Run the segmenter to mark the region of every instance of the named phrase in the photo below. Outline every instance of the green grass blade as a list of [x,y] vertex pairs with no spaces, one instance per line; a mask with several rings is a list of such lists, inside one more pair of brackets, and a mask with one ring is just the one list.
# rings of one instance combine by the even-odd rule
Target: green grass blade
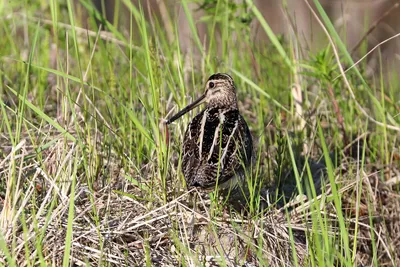
[[[341,196],[338,190],[334,174],[334,170],[332,162],[330,158],[329,151],[325,141],[325,138],[323,134],[321,126],[318,123],[318,131],[325,160],[327,169],[327,172],[332,192],[334,205],[336,210],[337,218],[339,225],[340,234],[341,240],[341,247],[344,251],[343,260],[347,267],[353,266],[351,259],[352,254],[350,252],[350,244],[349,237],[348,228],[345,221],[345,218],[342,211],[342,205]],[[338,251],[339,255],[342,251]]]
[[8,89],[15,95],[25,104],[41,118],[58,130],[70,140],[74,142],[76,142],[76,138],[72,135],[65,129],[59,124],[30,102],[21,95],[11,88],[12,87],[7,86]]
[[78,158],[75,154],[74,161],[74,166],[71,178],[71,185],[69,198],[69,202],[68,219],[66,232],[65,243],[64,253],[63,260],[63,267],[67,267],[70,266],[71,254],[72,243],[73,231],[73,224],[75,212],[75,189],[77,177],[78,162]]
[[277,37],[260,12],[255,5],[252,0],[246,0],[246,2],[249,6],[256,17],[260,23],[262,27],[272,43],[278,51],[278,52],[281,56],[286,64],[291,69],[293,73],[296,71],[295,67],[289,57],[286,53],[285,50],[280,43]]

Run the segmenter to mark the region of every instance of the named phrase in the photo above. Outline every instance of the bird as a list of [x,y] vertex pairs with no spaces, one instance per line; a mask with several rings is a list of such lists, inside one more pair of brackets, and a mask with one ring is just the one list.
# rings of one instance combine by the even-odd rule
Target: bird
[[188,187],[195,187],[206,191],[210,191],[216,188],[221,189],[234,189],[244,182],[246,169],[250,166],[253,153],[253,146],[252,137],[248,126],[245,120],[239,111],[236,93],[236,87],[233,79],[229,74],[223,73],[215,73],[209,77],[206,83],[204,93],[196,100],[182,109],[164,123],[168,125],[198,106],[205,104],[205,108],[200,111],[189,123],[185,132],[182,144],[182,170],[186,183]]

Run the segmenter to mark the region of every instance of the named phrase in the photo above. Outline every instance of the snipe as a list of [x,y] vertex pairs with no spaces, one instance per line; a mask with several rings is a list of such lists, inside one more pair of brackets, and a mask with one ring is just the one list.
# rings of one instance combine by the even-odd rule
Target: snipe
[[169,124],[196,107],[204,103],[206,104],[205,109],[195,116],[189,124],[185,133],[182,148],[183,152],[182,165],[182,169],[186,182],[189,187],[193,186],[203,189],[213,189],[217,184],[220,189],[233,188],[237,186],[239,181],[243,181],[245,169],[250,165],[253,150],[252,139],[249,129],[246,122],[239,112],[237,103],[236,90],[232,77],[227,74],[218,73],[210,76],[206,84],[205,91],[203,95],[198,99],[184,108],[165,122]]

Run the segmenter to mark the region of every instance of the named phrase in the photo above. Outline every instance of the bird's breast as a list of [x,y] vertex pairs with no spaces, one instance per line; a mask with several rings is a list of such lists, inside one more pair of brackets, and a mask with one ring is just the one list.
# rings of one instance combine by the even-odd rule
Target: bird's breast
[[232,110],[213,108],[204,110],[194,117],[188,126],[184,137],[183,148],[182,169],[188,185],[198,186],[204,188],[214,186],[216,182],[223,183],[230,179],[243,169],[243,162],[247,166],[250,162],[250,157],[252,149],[251,137],[246,123],[239,113],[237,109]]
[[235,141],[239,135],[239,114],[237,110],[226,110],[214,108],[215,109],[207,109],[203,111],[194,118],[189,125],[183,142],[189,144],[184,147],[184,154],[187,154],[188,150],[192,150],[191,156],[196,158],[199,163],[205,164],[206,161],[209,164],[216,164],[228,155],[230,150],[234,151]]

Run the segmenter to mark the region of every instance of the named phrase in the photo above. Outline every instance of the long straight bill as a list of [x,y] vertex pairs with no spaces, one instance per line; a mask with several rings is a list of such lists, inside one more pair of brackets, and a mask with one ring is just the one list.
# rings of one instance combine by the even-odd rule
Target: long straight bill
[[176,114],[173,116],[168,120],[167,120],[166,124],[169,124],[173,122],[182,116],[186,113],[198,106],[204,102],[206,94],[205,96],[205,94],[203,95],[195,101],[184,108]]

